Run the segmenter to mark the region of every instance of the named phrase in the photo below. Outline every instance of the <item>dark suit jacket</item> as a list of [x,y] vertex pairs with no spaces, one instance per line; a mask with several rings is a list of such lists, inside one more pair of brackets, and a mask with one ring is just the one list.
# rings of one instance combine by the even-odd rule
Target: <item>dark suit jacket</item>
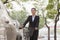
[[34,28],[39,26],[39,16],[35,16],[35,18],[33,22],[32,21],[32,16],[28,16],[27,20],[25,21],[23,25],[24,25],[25,28],[25,26],[29,21],[29,27],[33,27]]
[[32,16],[29,16],[26,21],[25,21],[23,25],[24,25],[25,28],[25,26],[29,21],[29,29],[28,27],[29,31],[29,35],[32,36],[34,31],[35,31],[35,27],[37,27],[38,29],[39,23],[39,16],[35,16],[35,18],[33,22],[32,21]]

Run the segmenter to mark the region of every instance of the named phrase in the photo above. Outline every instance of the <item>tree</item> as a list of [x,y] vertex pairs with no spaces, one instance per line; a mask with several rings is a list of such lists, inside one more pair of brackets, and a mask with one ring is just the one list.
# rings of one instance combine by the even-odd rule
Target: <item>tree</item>
[[[55,22],[55,25],[54,25],[54,40],[58,40],[56,39],[56,26],[57,26],[57,23],[59,19],[59,12],[58,12],[60,7],[59,0],[56,0],[56,3],[54,3],[54,1],[52,2],[52,1],[50,3],[54,3],[55,5],[54,6],[56,5],[56,7],[57,8],[55,12],[53,11],[52,12],[54,12],[54,15],[51,16],[52,13],[50,12],[50,16],[48,16],[50,19],[52,16],[53,18],[55,17],[55,21],[54,22]],[[55,13],[57,13],[57,15]],[[56,17],[54,15],[56,15]],[[56,5],[57,4],[57,5]],[[51,10],[51,9],[50,9]],[[48,14],[49,15],[49,14]]]
[[58,8],[60,8],[60,2],[58,5]]
[[[49,4],[48,4],[46,9],[48,10],[47,17],[53,19],[54,19],[54,17],[55,19],[55,23],[54,30],[54,40],[56,40],[56,30],[57,20],[59,19],[57,19],[59,15],[58,15],[57,12],[58,14],[57,9],[56,10],[57,6],[56,4],[58,3],[53,3],[57,1],[55,0],[49,0]],[[56,18],[55,17],[55,16],[56,14],[57,14],[57,15]],[[56,8],[54,8],[55,6],[56,6]]]
[[27,15],[26,17],[26,12],[24,11],[12,11],[12,15],[11,13],[10,16],[12,19],[17,20],[22,24],[23,24],[26,19]]
[[9,2],[7,1],[9,0],[2,0],[2,1],[4,4]]
[[53,7],[56,7],[54,6],[58,7],[57,6],[56,3],[53,2],[57,2],[53,0],[49,0],[49,2],[46,8],[48,12],[47,13],[47,17],[51,19],[55,19],[54,18],[57,13],[57,9]]
[[50,40],[50,28],[47,24],[47,21],[45,17],[45,24],[48,29],[48,40]]
[[48,11],[47,14],[47,18],[54,19],[56,14],[57,14],[57,10],[56,9],[52,9]]

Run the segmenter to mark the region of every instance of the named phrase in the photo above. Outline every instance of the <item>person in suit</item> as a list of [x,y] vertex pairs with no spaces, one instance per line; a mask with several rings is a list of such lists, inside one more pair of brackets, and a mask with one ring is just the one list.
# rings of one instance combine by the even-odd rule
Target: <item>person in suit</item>
[[24,22],[23,27],[25,27],[25,26],[29,21],[29,25],[30,35],[30,40],[37,40],[38,36],[38,32],[39,28],[38,30],[39,22],[39,16],[36,15],[36,10],[37,9],[33,8],[31,10],[32,15],[28,16],[27,20]]

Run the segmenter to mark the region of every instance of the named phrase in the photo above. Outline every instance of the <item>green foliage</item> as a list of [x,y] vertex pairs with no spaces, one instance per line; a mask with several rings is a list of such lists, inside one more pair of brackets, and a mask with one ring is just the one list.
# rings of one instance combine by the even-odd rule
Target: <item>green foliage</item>
[[33,0],[37,2],[39,0]]
[[8,0],[1,0],[3,3],[4,4],[8,3]]
[[12,9],[12,4],[10,3],[8,3],[6,4],[7,8]]
[[49,10],[47,14],[47,17],[51,19],[54,19],[55,15],[56,13],[57,15],[57,10],[53,9],[54,10]]
[[26,17],[26,12],[22,11],[17,11],[19,12],[15,11],[12,11],[12,15],[11,13],[10,17],[15,20],[17,19],[21,24],[23,24],[27,16]]
[[44,28],[44,18],[42,17],[40,17],[40,21],[39,26],[40,30],[43,26]]
[[49,3],[53,3],[55,1],[53,0],[49,0]]
[[3,4],[6,0],[2,0]]
[[48,12],[47,13],[47,18],[54,19],[54,18],[57,13],[57,11],[54,7],[55,4],[53,3],[57,1],[58,0],[49,0],[49,3],[46,8]]
[[58,5],[58,8],[60,8],[60,2]]
[[49,10],[53,9],[54,5],[52,4],[48,4],[46,8],[48,10]]
[[27,2],[29,0],[20,0],[23,2]]

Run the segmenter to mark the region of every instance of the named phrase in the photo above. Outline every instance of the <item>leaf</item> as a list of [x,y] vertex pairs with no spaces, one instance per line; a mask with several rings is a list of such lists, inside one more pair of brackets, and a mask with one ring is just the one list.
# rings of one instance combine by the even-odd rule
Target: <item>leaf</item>
[[58,5],[58,8],[60,8],[60,2]]
[[26,19],[27,15],[26,17],[26,12],[22,10],[23,11],[12,11],[12,15],[11,13],[10,17],[15,20],[17,19],[22,25]]
[[47,13],[47,17],[51,19],[55,19],[54,18],[57,13],[57,10],[53,9],[51,11],[50,9]]
[[29,0],[20,0],[23,2],[27,2]]
[[12,4],[10,3],[8,3],[6,4],[7,8],[12,9]]
[[53,0],[49,0],[49,3],[53,3],[55,1]]
[[48,4],[46,8],[48,10],[49,10],[53,9],[54,5],[52,4]]
[[42,17],[40,17],[40,21],[39,28],[42,29],[40,28],[44,27],[44,18]]

